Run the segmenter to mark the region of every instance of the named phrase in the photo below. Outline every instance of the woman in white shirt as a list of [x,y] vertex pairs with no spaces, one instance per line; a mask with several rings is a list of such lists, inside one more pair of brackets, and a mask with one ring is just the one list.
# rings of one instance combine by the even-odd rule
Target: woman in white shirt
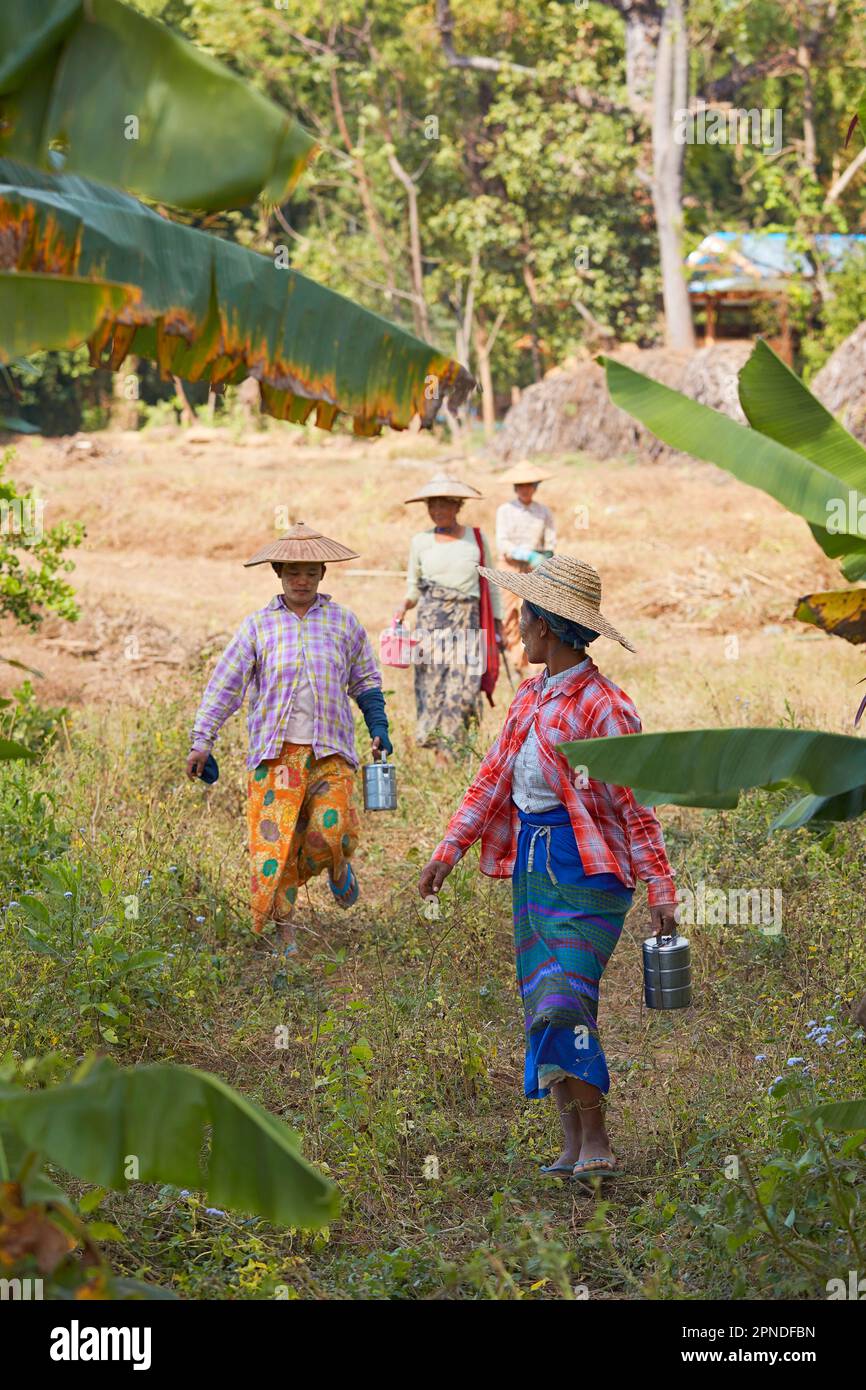
[[487,667],[487,622],[494,624],[497,645],[501,645],[502,604],[498,589],[487,586],[478,573],[479,564],[490,566],[490,546],[480,529],[461,525],[457,517],[464,499],[481,497],[476,489],[443,472],[405,502],[426,502],[433,527],[413,536],[410,548],[406,596],[398,616],[402,620],[409,609],[417,606],[416,644],[413,651],[417,721],[415,738],[420,745],[434,749],[438,764],[449,762],[472,720],[478,718],[478,702],[482,687],[491,699],[493,674]]
[[[514,496],[497,509],[496,536],[500,567],[527,574],[555,551],[556,536],[553,516],[549,509],[534,499],[540,483],[552,476],[527,460],[515,465],[500,477],[499,482],[513,484]],[[523,674],[527,673],[529,664],[519,630],[520,609],[522,601],[518,595],[509,591],[504,596],[504,614],[503,633],[506,653],[514,669]]]

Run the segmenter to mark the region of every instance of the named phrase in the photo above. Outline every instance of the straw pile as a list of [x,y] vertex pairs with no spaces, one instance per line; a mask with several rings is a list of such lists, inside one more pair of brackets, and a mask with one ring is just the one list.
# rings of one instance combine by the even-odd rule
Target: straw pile
[[866,443],[866,323],[862,323],[836,349],[811,383],[812,392],[860,442]]
[[[542,381],[526,389],[518,403],[509,410],[494,447],[499,459],[510,461],[540,453],[553,454],[584,452],[602,459],[639,452],[653,459],[671,452],[639,424],[609,401],[604,372],[592,358],[573,360],[548,372]],[[737,395],[737,374],[751,352],[751,342],[730,339],[685,355],[664,349],[640,349],[627,344],[609,355],[668,386],[742,421],[743,417]]]

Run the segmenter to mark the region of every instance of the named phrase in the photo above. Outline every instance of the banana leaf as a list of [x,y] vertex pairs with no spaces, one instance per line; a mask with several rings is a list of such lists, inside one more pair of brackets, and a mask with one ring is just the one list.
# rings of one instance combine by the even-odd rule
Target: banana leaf
[[848,1132],[866,1129],[866,1097],[847,1101],[831,1102],[814,1107],[802,1113],[804,1117],[820,1120],[825,1129],[835,1132]]
[[826,797],[810,795],[798,799],[772,821],[769,832],[797,829],[814,820],[820,823],[845,821],[856,819],[866,811],[866,785],[860,785],[838,795]]
[[118,369],[128,351],[156,359],[164,376],[231,384],[251,374],[260,380],[264,408],[275,416],[302,424],[315,411],[316,424],[329,430],[341,412],[352,416],[357,435],[376,435],[385,424],[404,429],[416,414],[429,425],[446,398],[455,410],[475,385],[463,366],[373,312],[254,251],[160,216],[129,195],[72,175],[50,175],[10,161],[0,161],[0,269],[105,278],[136,286],[138,297],[116,314],[109,313],[89,339],[92,362]]
[[[94,279],[82,279],[64,275],[49,276],[30,272],[0,270],[0,361],[6,362],[41,349],[50,350],[67,348],[79,344],[94,332],[106,316],[117,317],[137,293],[131,286]],[[15,428],[14,422],[5,422],[5,428]]]
[[859,645],[866,641],[866,588],[854,588],[846,590],[837,590],[808,594],[799,599],[793,615],[799,620],[814,625],[829,634],[842,638],[852,644]]
[[[281,1121],[210,1073],[161,1063],[120,1069],[108,1058],[93,1063],[80,1079],[34,1091],[13,1085],[0,1085],[0,1123],[52,1162],[85,1182],[125,1192],[130,1186],[130,1158],[137,1159],[137,1181],[206,1189],[210,1203],[259,1215],[279,1225],[313,1228],[325,1225],[336,1216],[339,1204],[336,1187],[301,1157],[298,1137]],[[209,1128],[209,1147],[202,1149]]]
[[94,178],[179,207],[212,210],[248,204],[260,196],[272,204],[285,201],[318,146],[293,117],[229,70],[163,25],[114,0],[15,0],[0,7],[0,154],[50,169],[52,146],[62,149],[65,170]]
[[[788,447],[841,480],[846,486],[839,490],[834,515],[849,508],[848,489],[866,491],[866,450],[813,395],[796,374],[760,339],[739,375],[739,396],[744,413],[754,429]],[[866,517],[857,518],[862,534],[856,542],[845,533],[812,524],[813,535],[827,555],[841,560],[847,577],[855,578],[866,571]]]
[[[851,498],[844,517],[840,519],[840,536],[846,537],[845,551],[859,548],[858,517],[861,500],[866,517],[866,478],[862,494],[825,466],[814,462],[805,453],[734,420],[603,355],[597,359],[605,367],[609,392],[615,404],[637,419],[669,446],[720,466],[741,481],[766,492],[792,512],[816,527],[825,529],[829,518],[836,515],[840,498]],[[763,352],[755,370],[760,370]],[[853,545],[847,538],[857,537]]]
[[562,743],[559,747],[571,765],[585,767],[592,778],[633,789],[636,799],[646,805],[669,803],[718,808],[720,797],[733,807],[741,790],[756,787],[771,789],[790,783],[811,794],[824,797],[836,796],[866,783],[866,739],[811,730],[751,728],[732,728],[616,736]]

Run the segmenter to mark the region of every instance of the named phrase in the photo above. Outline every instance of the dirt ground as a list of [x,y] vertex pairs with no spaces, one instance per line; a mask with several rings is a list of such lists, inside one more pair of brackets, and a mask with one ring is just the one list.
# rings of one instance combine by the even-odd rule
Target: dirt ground
[[[226,432],[197,429],[181,434],[104,432],[71,440],[21,439],[8,472],[20,486],[35,485],[44,498],[47,527],[64,518],[84,520],[87,532],[71,577],[83,614],[76,625],[49,619],[36,636],[5,626],[0,651],[40,669],[39,698],[54,704],[140,704],[208,642],[227,638],[243,615],[267,602],[277,588],[268,567],[245,570],[242,563],[275,533],[275,524],[303,520],[359,550],[361,559],[329,569],[324,589],[356,611],[375,639],[399,603],[410,536],[428,523],[423,505],[404,506],[402,499],[445,463],[484,493],[483,500],[465,505],[463,517],[493,537],[495,508],[510,495],[493,462],[478,451],[464,458],[427,435],[392,434],[372,443],[319,434],[313,439],[297,427],[279,424],[235,440]],[[850,731],[863,659],[853,647],[796,623],[791,616],[799,595],[838,584],[838,570],[820,552],[804,524],[767,497],[708,465],[693,462],[597,461],[574,456],[549,463],[555,475],[538,494],[555,512],[560,551],[585,557],[602,572],[604,612],[638,647],[638,656],[600,640],[592,653],[604,670],[636,699],[647,729],[733,724],[774,724],[792,716],[813,727]],[[402,702],[410,700],[411,672],[392,672]],[[22,679],[15,669],[0,665],[0,688],[8,691]]]

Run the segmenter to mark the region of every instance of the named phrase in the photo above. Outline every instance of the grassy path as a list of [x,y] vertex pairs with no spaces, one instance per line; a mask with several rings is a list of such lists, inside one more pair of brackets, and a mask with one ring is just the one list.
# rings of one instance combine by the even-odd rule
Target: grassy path
[[[21,817],[21,841],[4,867],[19,894],[33,888],[51,908],[53,938],[64,943],[64,965],[23,947],[23,910],[7,909],[0,939],[0,1010],[7,1043],[19,1057],[57,1050],[71,1057],[97,1045],[128,1061],[170,1058],[214,1071],[282,1116],[303,1134],[306,1154],[336,1179],[345,1198],[342,1216],[326,1235],[286,1234],[231,1214],[208,1214],[197,1197],[168,1189],[105,1197],[98,1214],[117,1223],[124,1240],[112,1252],[116,1268],[170,1285],[187,1297],[572,1298],[823,1296],[823,1284],[851,1254],[827,1165],[790,1114],[804,1098],[860,1095],[866,1075],[863,1048],[843,1015],[865,972],[856,893],[866,855],[863,829],[843,826],[823,848],[808,833],[766,843],[767,798],[724,817],[666,816],[667,834],[682,884],[780,885],[785,903],[785,935],[771,940],[751,926],[693,925],[697,1003],[688,1013],[650,1015],[641,1006],[640,949],[646,914],[639,896],[603,982],[601,1026],[612,1074],[610,1129],[626,1172],[600,1199],[562,1182],[541,1182],[535,1165],[555,1151],[556,1125],[550,1106],[521,1096],[522,1042],[513,973],[508,884],[481,878],[470,863],[451,875],[439,922],[426,922],[414,882],[472,765],[439,773],[412,747],[406,710],[398,713],[401,807],[391,816],[368,816],[358,862],[363,897],[352,913],[340,912],[317,882],[303,911],[299,953],[284,965],[245,930],[241,725],[226,733],[220,784],[208,793],[180,775],[190,683],[171,703],[105,721],[80,719],[70,749],[58,748],[37,771],[5,773],[1,804]],[[44,856],[27,861],[24,842],[48,844],[51,832],[70,837],[51,865],[70,887],[39,888]],[[843,1156],[835,1146],[830,1175],[843,1177],[861,1213],[862,1149]],[[111,952],[157,948],[160,962],[137,977],[118,976]],[[825,1049],[804,1041],[807,1021],[834,1013],[836,1031]],[[778,1074],[803,1078],[791,1094],[767,1095]],[[41,785],[55,800],[40,819],[33,797]],[[725,1176],[739,1154],[739,1178]]]

